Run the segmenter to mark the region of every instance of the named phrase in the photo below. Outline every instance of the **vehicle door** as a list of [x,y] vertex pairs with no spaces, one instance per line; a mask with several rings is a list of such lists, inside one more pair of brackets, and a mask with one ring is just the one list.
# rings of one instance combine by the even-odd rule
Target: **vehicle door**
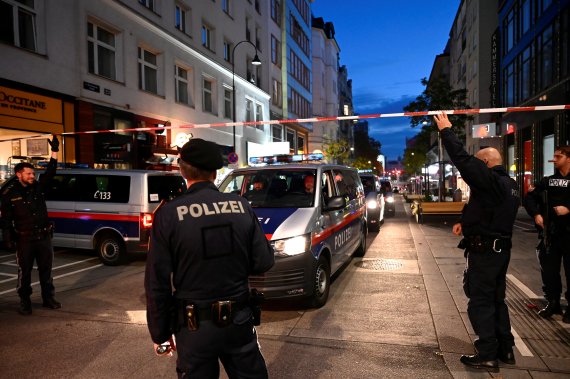
[[75,238],[77,231],[77,224],[74,212],[78,189],[76,175],[71,173],[56,173],[52,180],[47,183],[44,194],[49,217],[54,226],[53,246],[73,248],[76,247]]
[[361,236],[363,232],[364,202],[364,191],[360,180],[356,171],[345,169],[337,169],[333,171],[335,176],[335,183],[339,194],[345,197],[347,204],[343,211],[343,220],[340,228],[338,234],[339,243],[343,245],[343,252],[345,259],[349,259],[357,248],[361,240]]
[[[75,208],[75,216],[77,221],[76,246],[80,248],[92,248],[94,234],[99,230],[108,228],[116,231],[126,238],[139,238],[139,221],[140,195],[135,204],[129,204],[129,200],[131,184],[131,175],[123,175],[83,174],[78,176],[78,183],[81,189]],[[139,192],[142,192],[142,182],[141,186]]]

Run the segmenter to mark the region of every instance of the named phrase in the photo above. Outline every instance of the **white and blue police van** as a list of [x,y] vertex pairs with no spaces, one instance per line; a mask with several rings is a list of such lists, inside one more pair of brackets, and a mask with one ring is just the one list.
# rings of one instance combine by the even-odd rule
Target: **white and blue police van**
[[[167,201],[186,192],[186,182],[178,171],[121,170],[107,169],[91,169],[87,168],[73,169],[58,168],[54,178],[46,185],[45,196],[49,220],[54,224],[52,246],[82,249],[94,249],[103,263],[107,265],[118,265],[127,262],[130,253],[147,253],[154,212],[163,199]],[[15,175],[1,185],[2,189],[17,179]],[[41,179],[42,171],[38,170],[37,179]]]
[[[355,255],[363,256],[366,249],[365,195],[361,181],[356,170],[345,166],[320,163],[301,163],[301,161],[311,161],[322,159],[322,154],[262,157],[249,159],[252,167],[235,169],[219,184],[219,191],[227,193],[237,193],[248,199],[259,220],[262,227],[275,252],[275,266],[263,275],[250,277],[250,286],[263,292],[267,298],[305,297],[313,307],[322,307],[328,299],[331,276]],[[306,191],[305,180],[314,182],[313,192]]]

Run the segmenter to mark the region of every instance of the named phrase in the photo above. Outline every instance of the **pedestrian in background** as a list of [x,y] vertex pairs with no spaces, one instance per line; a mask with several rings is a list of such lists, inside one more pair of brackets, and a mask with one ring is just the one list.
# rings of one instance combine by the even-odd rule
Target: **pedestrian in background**
[[171,349],[177,351],[177,371],[179,377],[219,378],[219,359],[230,378],[264,378],[268,376],[265,361],[260,351],[254,324],[259,322],[259,308],[250,295],[248,276],[265,272],[274,265],[274,252],[268,242],[255,214],[246,199],[236,194],[220,193],[214,184],[216,172],[224,164],[217,144],[200,139],[192,139],[181,148],[179,163],[182,176],[187,180],[188,192],[166,204],[155,213],[145,275],[148,327],[157,353],[169,351],[162,346],[168,342]]
[[19,314],[30,315],[32,311],[31,294],[31,274],[35,260],[38,268],[43,306],[50,309],[56,309],[61,308],[61,304],[54,299],[55,291],[52,275],[53,251],[51,241],[53,233],[53,226],[49,221],[46,203],[44,197],[45,188],[54,176],[57,168],[57,153],[59,149],[59,140],[54,134],[52,140],[48,140],[52,153],[45,172],[38,182],[35,178],[34,166],[26,162],[18,163],[14,168],[17,179],[3,191],[1,204],[1,222],[5,246],[10,250],[16,250],[18,270],[17,292],[20,298]]
[[[545,308],[541,309],[538,314],[546,319],[555,314],[561,314],[560,298],[562,292],[561,263],[563,263],[566,280],[566,290],[565,294],[566,300],[570,302],[570,146],[560,146],[555,149],[553,160],[555,174],[544,178],[525,196],[525,208],[534,221],[539,231],[539,237],[540,241],[537,247],[537,253],[541,269],[544,295],[548,302]],[[570,307],[567,307],[563,317],[563,322],[570,323]]]
[[453,225],[453,234],[465,236],[459,246],[463,250],[467,261],[463,283],[464,291],[468,299],[467,312],[474,331],[478,338],[474,342],[476,355],[463,355],[459,360],[467,366],[494,370],[498,368],[498,360],[510,364],[516,363],[513,351],[514,339],[511,330],[508,308],[505,302],[506,282],[506,275],[510,259],[511,241],[513,226],[520,202],[516,182],[511,179],[503,166],[500,153],[494,148],[481,149],[474,156],[467,153],[463,145],[451,130],[451,124],[446,114],[434,116],[444,146],[451,160],[460,172],[463,179],[469,186],[471,191],[469,202],[464,206],[460,223]]

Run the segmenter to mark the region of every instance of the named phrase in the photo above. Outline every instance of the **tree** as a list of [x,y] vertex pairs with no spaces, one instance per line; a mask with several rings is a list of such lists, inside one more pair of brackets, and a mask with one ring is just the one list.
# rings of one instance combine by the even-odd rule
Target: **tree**
[[340,163],[341,163],[348,159],[350,151],[348,141],[344,139],[341,139],[337,141],[332,141],[334,140],[326,139],[323,145],[325,154],[328,158]]
[[[466,104],[467,93],[466,89],[453,90],[448,82],[441,79],[436,79],[429,81],[424,77],[420,83],[427,88],[415,100],[404,107],[404,111],[409,112],[418,112],[434,110],[448,110],[467,109],[471,108]],[[465,137],[464,127],[467,120],[472,120],[474,117],[467,115],[449,115],[449,119],[452,124],[452,129],[460,139]],[[437,130],[432,121],[434,116],[413,116],[410,120],[411,127],[415,127],[420,124],[426,127],[426,121],[430,132]]]
[[376,162],[379,154],[381,153],[381,143],[368,135],[365,131],[355,130],[354,133],[354,138],[355,156],[359,158],[365,158],[362,160],[366,161]]

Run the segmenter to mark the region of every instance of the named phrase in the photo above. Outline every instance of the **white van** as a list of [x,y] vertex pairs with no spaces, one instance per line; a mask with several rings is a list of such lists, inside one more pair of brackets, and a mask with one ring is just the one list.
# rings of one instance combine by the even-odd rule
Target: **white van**
[[[353,254],[363,255],[366,248],[365,198],[362,184],[356,170],[344,166],[312,163],[308,164],[287,164],[237,169],[227,176],[219,186],[219,191],[237,193],[247,198],[255,211],[263,228],[275,251],[275,265],[271,270],[260,276],[250,276],[250,285],[265,293],[267,298],[308,297],[311,306],[320,307],[326,303],[330,286],[330,277],[350,259]],[[304,182],[309,176],[314,180],[314,190],[311,194],[305,190]],[[254,182],[256,188],[264,187],[254,192]]]
[[[178,172],[133,170],[59,169],[46,189],[45,196],[49,218],[54,224],[53,246],[96,250],[102,262],[108,265],[116,265],[126,262],[127,253],[147,253],[153,214],[162,199],[169,199],[186,192],[186,182]],[[39,171],[38,178],[42,176]]]

